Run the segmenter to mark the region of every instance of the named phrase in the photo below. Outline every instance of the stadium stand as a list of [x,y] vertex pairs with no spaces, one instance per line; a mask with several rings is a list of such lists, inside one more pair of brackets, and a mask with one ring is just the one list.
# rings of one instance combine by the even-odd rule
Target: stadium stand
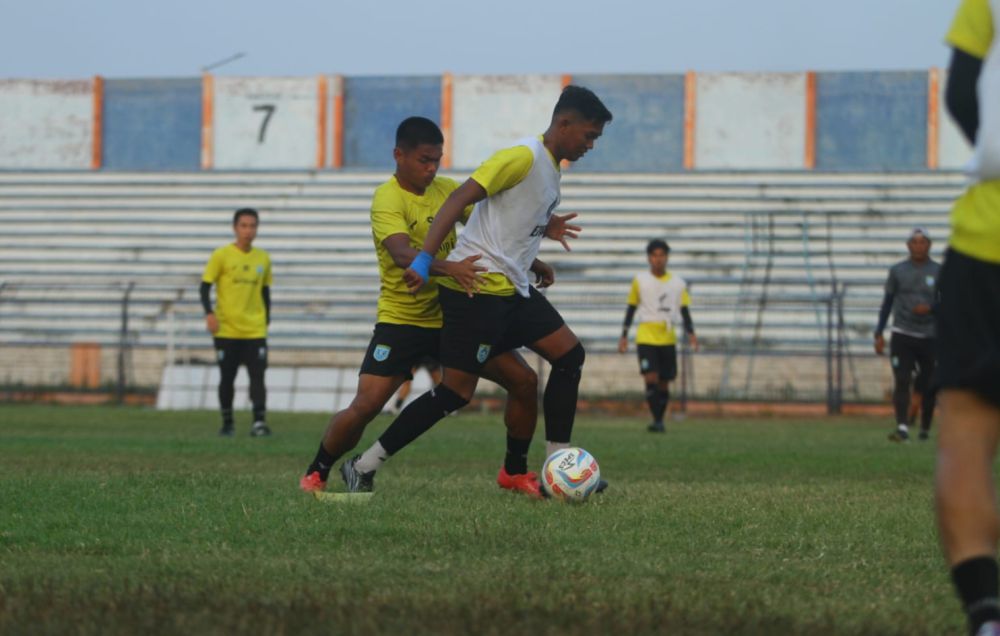
[[[270,342],[274,351],[362,351],[369,337],[378,285],[367,212],[371,192],[386,176],[378,173],[257,172],[159,173],[9,172],[0,174],[0,343],[9,346],[65,345],[83,341],[118,347],[122,337],[123,299],[127,296],[127,341],[132,348],[198,350],[207,344],[196,296],[201,270],[211,250],[230,239],[231,211],[246,204],[261,210],[261,229],[257,244],[271,253],[275,266],[274,313]],[[564,178],[562,212],[579,212],[584,231],[567,254],[554,242],[544,246],[542,256],[557,268],[557,284],[547,293],[593,353],[611,352],[618,336],[628,282],[645,264],[644,245],[651,238],[664,237],[673,247],[669,269],[687,279],[692,287],[694,317],[707,355],[717,357],[718,393],[726,393],[727,366],[734,355],[757,356],[822,354],[831,341],[830,323],[843,308],[842,350],[849,356],[869,355],[871,333],[887,267],[904,257],[907,229],[924,226],[935,239],[936,256],[946,244],[948,210],[964,180],[952,172],[891,173],[703,172],[688,174],[577,174],[569,170]]]

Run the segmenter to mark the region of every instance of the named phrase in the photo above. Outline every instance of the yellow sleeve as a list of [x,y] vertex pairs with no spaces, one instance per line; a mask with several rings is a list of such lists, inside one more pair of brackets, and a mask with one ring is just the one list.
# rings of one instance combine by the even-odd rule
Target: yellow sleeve
[[962,0],[946,37],[947,43],[955,48],[983,60],[988,52],[993,38],[993,21],[988,0]]
[[267,262],[264,280],[263,285],[268,287],[272,287],[273,280],[272,265],[268,254],[267,256]]
[[690,297],[687,289],[686,288],[682,290],[681,299],[681,306],[686,307],[690,306]]
[[202,282],[213,284],[219,279],[223,268],[223,250],[217,249],[211,255],[205,267],[202,278]]
[[403,234],[409,236],[409,231],[404,214],[404,205],[397,194],[387,189],[379,189],[373,198],[371,212],[371,224],[375,242],[380,245],[389,236],[396,234]]
[[638,306],[640,300],[638,279],[633,279],[628,297],[627,304],[633,306]]
[[534,159],[534,154],[528,146],[515,146],[497,152],[476,169],[471,178],[484,188],[489,197],[515,186],[525,178],[531,169]]

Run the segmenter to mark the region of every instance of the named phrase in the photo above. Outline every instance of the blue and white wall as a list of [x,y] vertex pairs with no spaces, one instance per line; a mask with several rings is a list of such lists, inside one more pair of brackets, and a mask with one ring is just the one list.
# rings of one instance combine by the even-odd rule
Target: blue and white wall
[[669,172],[705,169],[881,171],[961,168],[971,151],[943,109],[943,72],[931,71],[794,73],[725,73],[670,75],[475,75],[355,77],[330,76],[281,78],[211,77],[160,79],[0,80],[0,169],[212,170],[273,169],[391,169],[394,128],[405,116],[422,115],[439,121],[446,136],[445,168],[472,169],[496,150],[521,137],[543,132],[561,88],[569,82],[591,87],[616,115],[595,150],[570,169],[602,172]]

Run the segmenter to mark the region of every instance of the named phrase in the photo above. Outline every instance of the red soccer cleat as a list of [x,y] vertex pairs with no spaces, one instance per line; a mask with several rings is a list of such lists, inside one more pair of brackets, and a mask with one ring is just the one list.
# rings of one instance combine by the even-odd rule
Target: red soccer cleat
[[522,493],[532,498],[541,499],[542,495],[536,473],[532,472],[510,475],[503,466],[498,474],[497,483],[501,488],[517,492]]
[[326,482],[322,480],[318,471],[314,471],[300,478],[300,489],[305,492],[313,492],[325,490]]

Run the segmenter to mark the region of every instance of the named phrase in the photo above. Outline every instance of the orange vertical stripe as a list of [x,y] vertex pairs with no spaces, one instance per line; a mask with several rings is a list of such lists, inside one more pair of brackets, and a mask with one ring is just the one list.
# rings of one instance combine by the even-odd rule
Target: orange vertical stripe
[[[561,87],[564,88],[572,83],[572,75],[568,74],[563,74],[561,77]],[[569,160],[563,159],[560,163],[560,167],[565,170],[570,167],[571,163]]]
[[332,167],[337,168],[342,168],[344,164],[344,85],[343,76],[339,75],[334,77],[333,94],[333,137],[332,160]]
[[103,115],[104,93],[104,81],[102,76],[94,76],[92,89],[93,93],[92,132],[92,146],[91,169],[96,170],[101,168],[103,163]]
[[933,68],[929,71],[928,92],[928,118],[927,141],[927,168],[932,169],[939,169],[940,149],[939,143],[940,137],[940,80],[939,69]]
[[815,72],[811,71],[806,73],[806,95],[804,167],[810,170],[815,169],[816,165],[816,129],[817,125],[816,112],[816,100],[817,78]]
[[441,168],[450,169],[453,167],[452,155],[453,119],[453,76],[449,73],[445,73],[442,77],[441,112],[441,128],[444,138],[444,144],[443,155],[441,163]]
[[323,169],[326,165],[327,148],[326,144],[327,134],[327,114],[328,82],[326,76],[320,75],[317,82],[317,141],[316,164],[316,169]]
[[683,158],[684,168],[689,170],[695,168],[695,133],[696,111],[696,73],[692,71],[688,71],[685,76],[684,119],[684,156]]
[[203,76],[202,115],[202,126],[201,167],[205,170],[212,169],[214,161],[213,151],[214,133],[214,78],[206,72]]

